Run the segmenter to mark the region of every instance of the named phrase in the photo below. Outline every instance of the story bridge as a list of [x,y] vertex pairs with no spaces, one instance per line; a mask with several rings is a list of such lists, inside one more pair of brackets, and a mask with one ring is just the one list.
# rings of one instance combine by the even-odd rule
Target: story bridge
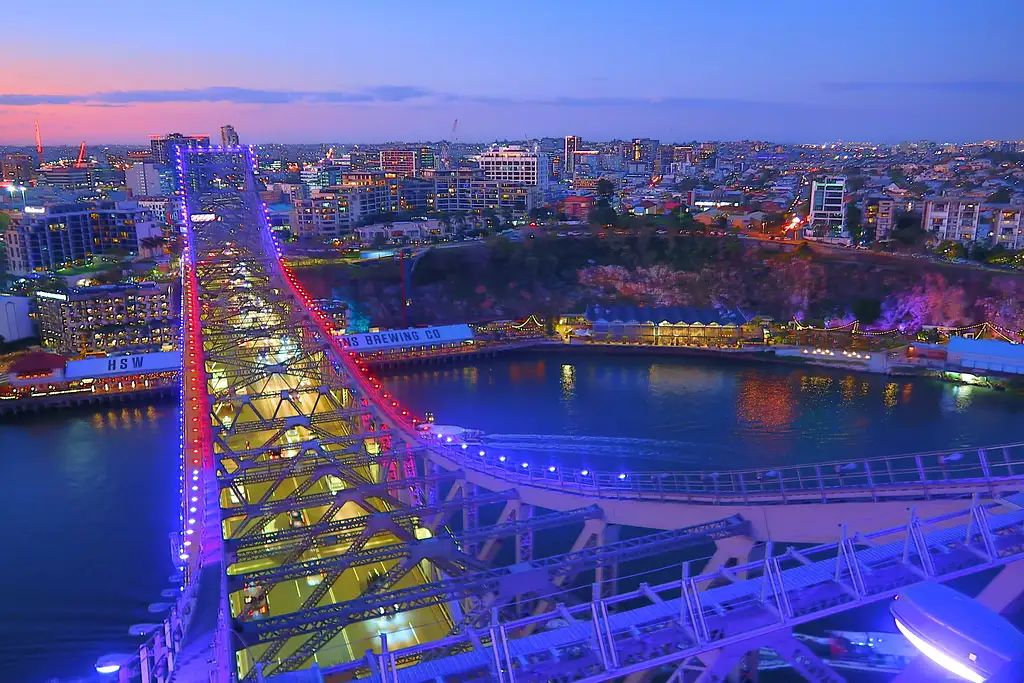
[[[427,681],[640,681],[661,672],[676,680],[723,680],[747,654],[768,646],[810,680],[839,681],[841,677],[792,635],[795,625],[891,597],[905,586],[1004,567],[1024,558],[1024,449],[1021,445],[760,470],[689,473],[602,472],[529,462],[424,435],[418,418],[399,405],[361,360],[339,348],[331,324],[283,263],[256,189],[254,152],[239,148],[179,148],[177,162],[186,244],[183,259],[182,523],[176,595],[162,623],[137,627],[148,638],[119,673],[124,681],[368,680],[395,683]],[[1024,590],[1021,563],[999,573],[981,599],[1003,609]],[[813,544],[799,551],[782,543]],[[634,527],[656,530],[637,537]]]

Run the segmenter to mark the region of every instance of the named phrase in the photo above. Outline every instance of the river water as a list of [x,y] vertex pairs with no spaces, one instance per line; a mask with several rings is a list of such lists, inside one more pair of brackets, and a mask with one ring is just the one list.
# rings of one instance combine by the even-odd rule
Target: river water
[[100,655],[127,651],[139,641],[126,633],[130,624],[157,621],[147,610],[148,605],[158,601],[173,569],[168,536],[177,526],[180,507],[178,458],[179,422],[175,400],[155,404],[24,417],[0,424],[0,517],[4,522],[0,552],[0,584],[5,592],[0,602],[0,682],[29,683],[86,675]]
[[[384,379],[402,402],[418,411],[435,413],[437,421],[486,430],[494,441],[551,460],[620,468],[726,468],[827,460],[1024,440],[1024,396],[921,379],[905,380],[811,368],[674,358],[670,360],[551,352],[505,357],[463,366],[436,366],[393,373]],[[0,581],[7,591],[0,603],[0,680],[30,683],[85,674],[99,655],[124,650],[135,641],[125,632],[129,624],[153,620],[145,608],[158,600],[172,570],[168,540],[178,516],[178,420],[175,401],[154,405],[93,412],[57,413],[0,424],[0,517],[5,523],[0,561]]]

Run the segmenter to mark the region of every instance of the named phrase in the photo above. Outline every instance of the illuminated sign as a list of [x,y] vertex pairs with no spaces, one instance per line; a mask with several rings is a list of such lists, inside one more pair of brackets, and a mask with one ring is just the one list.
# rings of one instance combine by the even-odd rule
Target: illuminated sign
[[98,358],[89,358],[81,360],[68,361],[65,370],[65,378],[70,380],[75,379],[104,377],[179,370],[181,365],[181,354],[175,351],[171,351]]
[[473,334],[468,325],[462,324],[444,326],[404,329],[342,336],[338,338],[342,347],[353,351],[368,352],[379,350],[460,342],[473,339]]
[[192,223],[201,223],[212,222],[217,220],[216,214],[194,214],[190,219]]
[[68,300],[68,296],[64,294],[58,293],[52,293],[48,292],[36,291],[36,296],[40,298],[53,299],[55,300],[66,301]]
[[24,212],[28,214],[46,214],[46,207],[40,207],[24,206]]

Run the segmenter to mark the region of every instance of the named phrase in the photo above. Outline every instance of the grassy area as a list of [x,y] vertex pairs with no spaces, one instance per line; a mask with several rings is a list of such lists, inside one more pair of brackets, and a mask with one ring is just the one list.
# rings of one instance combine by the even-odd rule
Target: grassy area
[[116,269],[121,267],[121,264],[107,261],[96,261],[91,264],[58,270],[57,274],[61,276],[72,276],[90,273],[107,271]]

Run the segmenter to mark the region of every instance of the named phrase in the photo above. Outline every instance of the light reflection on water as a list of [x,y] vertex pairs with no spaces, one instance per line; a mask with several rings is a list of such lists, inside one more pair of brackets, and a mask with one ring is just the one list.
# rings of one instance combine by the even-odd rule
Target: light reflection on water
[[[415,367],[384,378],[400,399],[415,410],[433,412],[438,422],[481,429],[489,433],[523,435],[534,441],[546,435],[648,439],[674,442],[656,452],[596,447],[589,464],[651,468],[755,467],[770,464],[823,461],[1024,440],[1019,418],[1024,412],[1024,397],[977,387],[960,387],[925,378],[894,378],[818,368],[682,359],[669,360],[553,353],[533,356],[507,357],[469,366],[417,372]],[[571,450],[551,439],[550,464],[577,462],[584,447],[576,442]]]
[[0,680],[24,683],[86,675],[101,654],[124,650],[138,641],[126,634],[130,624],[151,621],[146,605],[158,601],[172,570],[168,540],[178,516],[178,420],[174,403],[147,407],[142,405],[90,412],[51,413],[0,423],[0,481],[4,486],[0,501],[0,518],[5,520],[0,580],[7,588],[0,611]]

